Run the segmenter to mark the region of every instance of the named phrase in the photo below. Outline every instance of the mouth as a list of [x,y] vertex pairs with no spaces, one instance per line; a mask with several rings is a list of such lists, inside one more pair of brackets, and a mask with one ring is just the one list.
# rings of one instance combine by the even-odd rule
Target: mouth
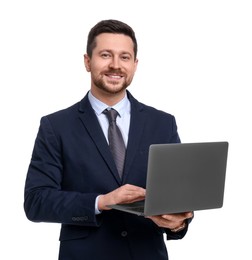
[[124,77],[122,74],[109,73],[105,73],[105,76],[112,80],[119,80]]

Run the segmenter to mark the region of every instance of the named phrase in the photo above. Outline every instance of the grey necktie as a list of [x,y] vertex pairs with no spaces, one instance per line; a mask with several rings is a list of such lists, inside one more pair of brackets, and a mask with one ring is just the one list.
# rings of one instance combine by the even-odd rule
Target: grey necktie
[[109,123],[108,134],[109,146],[115,162],[120,177],[122,177],[124,164],[125,154],[126,150],[122,135],[120,130],[116,123],[116,118],[118,114],[119,113],[115,110],[113,109],[107,110],[107,108],[104,112],[108,119]]

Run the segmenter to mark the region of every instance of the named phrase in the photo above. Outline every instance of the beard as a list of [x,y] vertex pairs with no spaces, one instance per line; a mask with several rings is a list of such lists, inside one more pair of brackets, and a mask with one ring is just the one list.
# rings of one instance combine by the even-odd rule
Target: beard
[[94,78],[94,76],[92,80],[94,85],[101,90],[108,94],[117,94],[123,92],[130,84],[132,80],[125,80],[121,83],[122,82],[117,82],[113,80],[109,81],[108,79],[108,83],[106,83],[102,75],[98,77]]

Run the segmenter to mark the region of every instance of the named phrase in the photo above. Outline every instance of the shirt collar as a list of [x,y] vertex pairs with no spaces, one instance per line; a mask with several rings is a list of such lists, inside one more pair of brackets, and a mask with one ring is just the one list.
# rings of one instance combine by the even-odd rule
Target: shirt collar
[[111,107],[102,102],[92,95],[91,91],[89,91],[88,96],[90,103],[95,112],[98,116],[102,114],[104,110],[108,108],[112,108],[116,110],[119,114],[120,117],[122,117],[125,112],[129,112],[130,110],[130,102],[127,96],[127,95],[119,102],[113,106]]

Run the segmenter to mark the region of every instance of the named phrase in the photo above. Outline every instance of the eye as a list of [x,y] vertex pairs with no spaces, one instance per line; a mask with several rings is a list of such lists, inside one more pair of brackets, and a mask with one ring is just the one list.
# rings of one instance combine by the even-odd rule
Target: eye
[[130,60],[131,56],[130,58],[130,55],[123,55],[121,56],[122,60],[126,61]]
[[101,57],[107,59],[105,58],[110,58],[111,56],[111,54],[107,52],[103,52],[102,54],[101,52]]

